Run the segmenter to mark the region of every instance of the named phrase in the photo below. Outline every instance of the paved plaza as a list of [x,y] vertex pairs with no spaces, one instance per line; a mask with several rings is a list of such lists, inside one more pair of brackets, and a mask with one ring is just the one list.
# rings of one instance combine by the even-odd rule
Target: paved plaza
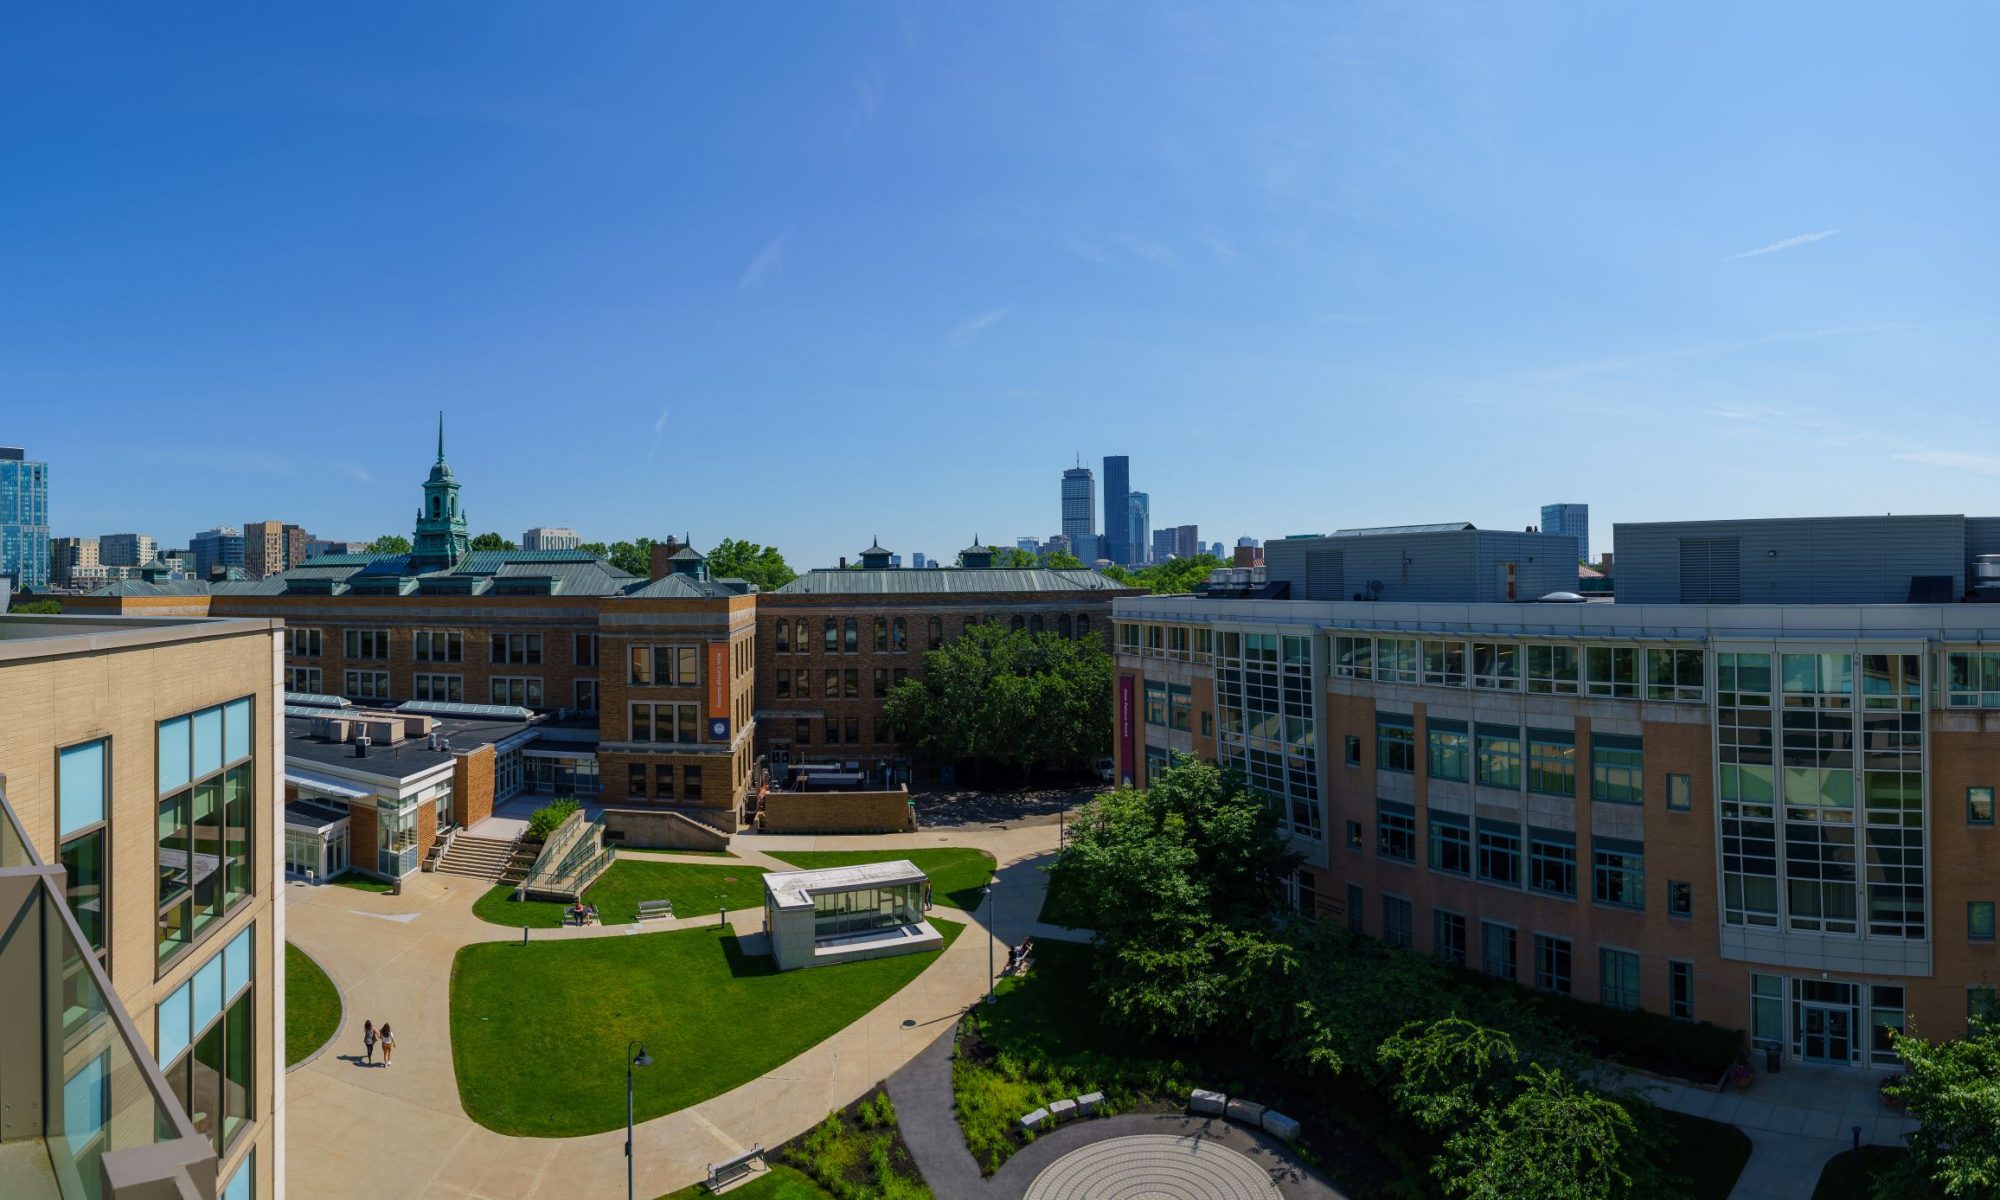
[[1280,1192],[1264,1170],[1244,1154],[1193,1136],[1152,1135],[1123,1136],[1073,1150],[1042,1171],[1028,1187],[1024,1200],[1281,1200]]

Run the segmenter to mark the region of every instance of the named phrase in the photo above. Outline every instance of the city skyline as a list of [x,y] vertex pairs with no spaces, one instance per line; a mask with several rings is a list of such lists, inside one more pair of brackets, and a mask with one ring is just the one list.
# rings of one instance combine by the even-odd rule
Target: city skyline
[[[272,10],[225,21],[53,10],[24,18],[0,56],[0,132],[15,150],[0,217],[22,233],[0,314],[1,439],[50,464],[52,532],[71,537],[139,527],[176,546],[197,530],[279,516],[326,537],[367,539],[408,525],[404,445],[439,406],[454,414],[454,466],[485,485],[474,532],[558,522],[604,542],[674,531],[775,543],[799,563],[835,562],[857,528],[940,554],[970,539],[1049,530],[1047,479],[1081,446],[1131,455],[1163,519],[1254,537],[1421,519],[1520,528],[1575,473],[1615,463],[1615,489],[1584,483],[1600,530],[1624,521],[1816,512],[1829,473],[1853,483],[1831,505],[1851,513],[1971,510],[2000,469],[2000,427],[1989,413],[1993,165],[1958,149],[1984,139],[1981,48],[2000,23],[1990,10],[1886,27],[1834,12],[1804,27],[1778,10],[1673,19],[1654,13],[1259,10],[1221,30],[1198,11],[1041,9],[994,13],[798,13],[782,38],[745,13],[674,10],[488,13],[473,40],[445,13],[387,9],[372,23]],[[830,457],[868,461],[896,438],[895,471],[831,485],[811,470],[756,469],[783,433]],[[1237,444],[1258,445],[1257,471],[1216,469]],[[1664,453],[1692,423],[1708,431],[1698,452]],[[1463,469],[1494,460],[1538,465],[1515,473]],[[752,82],[731,67],[753,53],[767,68]],[[1328,457],[1348,444],[1400,452]]]

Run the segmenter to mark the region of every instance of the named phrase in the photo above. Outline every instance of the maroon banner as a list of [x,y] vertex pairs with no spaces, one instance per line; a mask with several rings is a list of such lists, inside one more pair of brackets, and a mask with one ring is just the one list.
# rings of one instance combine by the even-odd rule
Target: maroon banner
[[1119,760],[1120,782],[1128,787],[1132,784],[1135,774],[1135,679],[1130,674],[1120,674],[1118,681],[1118,713],[1120,756]]

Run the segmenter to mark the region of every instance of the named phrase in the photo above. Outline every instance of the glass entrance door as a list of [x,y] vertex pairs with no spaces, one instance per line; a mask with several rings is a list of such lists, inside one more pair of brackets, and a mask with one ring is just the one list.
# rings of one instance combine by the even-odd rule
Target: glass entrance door
[[1847,1008],[1808,1003],[1801,1006],[1801,1026],[1802,1057],[1807,1061],[1846,1065],[1852,1058],[1851,1010]]

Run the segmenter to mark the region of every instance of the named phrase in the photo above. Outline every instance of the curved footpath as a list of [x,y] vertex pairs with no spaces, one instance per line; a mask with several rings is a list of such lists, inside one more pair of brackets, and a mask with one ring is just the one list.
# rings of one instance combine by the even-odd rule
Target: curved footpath
[[[456,951],[463,945],[519,938],[519,930],[493,925],[471,915],[471,903],[491,885],[457,876],[421,875],[407,882],[400,898],[333,886],[289,885],[286,892],[286,935],[321,964],[345,996],[347,1018],[332,1047],[287,1076],[287,1189],[298,1200],[366,1195],[418,1198],[418,1200],[529,1200],[623,1195],[623,1130],[566,1139],[508,1137],[475,1124],[460,1106],[450,1047],[449,978]],[[702,1179],[707,1165],[758,1144],[774,1147],[891,1077],[987,989],[985,911],[968,914],[970,928],[914,981],[857,1021],[775,1070],[709,1101],[645,1122],[636,1129],[637,1195],[656,1197]],[[739,836],[737,860],[690,855],[684,861],[703,864],[798,869],[766,857],[775,851],[924,849],[960,845],[992,852],[1000,867],[994,919],[1003,943],[1066,933],[1035,922],[1047,883],[1037,867],[1056,847],[1057,830],[1052,826],[874,837]],[[353,1035],[363,1019],[391,1022],[398,1036],[395,1067],[365,1071],[354,1064],[361,1048]],[[716,915],[651,924],[534,931],[535,939],[647,935],[661,930],[714,926]],[[762,929],[762,909],[730,913],[730,924],[741,934]]]

